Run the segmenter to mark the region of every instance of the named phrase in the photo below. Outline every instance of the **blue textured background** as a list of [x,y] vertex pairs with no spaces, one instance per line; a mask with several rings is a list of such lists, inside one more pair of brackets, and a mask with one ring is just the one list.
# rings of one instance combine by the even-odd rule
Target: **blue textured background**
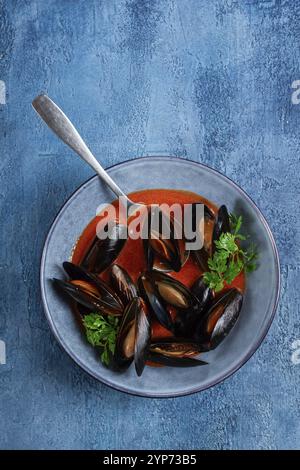
[[[300,414],[299,407],[300,367],[291,362],[291,343],[300,336],[299,308],[300,286],[299,185],[300,107],[291,103],[291,83],[300,77],[300,3],[296,0],[222,0],[103,0],[0,0],[0,80],[6,81],[7,105],[0,105],[0,202],[1,206],[0,259],[0,338],[7,344],[7,365],[0,365],[0,448],[91,448],[96,449],[137,448],[298,448],[300,436]],[[106,166],[140,155],[166,152],[206,163],[220,170],[243,186],[264,212],[274,232],[280,250],[283,283],[281,301],[274,323],[262,347],[240,371],[221,385],[202,393],[178,399],[154,400],[130,397],[105,387],[82,372],[60,348],[51,334],[42,311],[38,280],[39,261],[44,238],[57,211],[69,195],[93,173],[72,152],[54,137],[35,115],[30,105],[32,97],[44,90],[59,103],[76,124],[99,159]]]

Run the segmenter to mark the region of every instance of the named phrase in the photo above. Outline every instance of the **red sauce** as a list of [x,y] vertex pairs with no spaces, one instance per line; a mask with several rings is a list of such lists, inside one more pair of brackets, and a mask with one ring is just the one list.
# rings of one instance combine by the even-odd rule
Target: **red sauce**
[[[135,202],[142,202],[147,205],[150,204],[159,204],[166,203],[170,205],[175,203],[179,203],[183,205],[195,202],[204,203],[216,214],[217,206],[210,201],[195,193],[180,190],[152,189],[135,192],[128,195]],[[144,253],[141,239],[135,240],[128,238],[126,244],[115,262],[125,268],[135,282],[139,276],[146,268]],[[78,264],[81,262],[95,236],[97,224],[105,219],[102,213],[91,221],[85,229],[78,240],[75,247],[72,258],[73,263]],[[171,273],[170,275],[180,281],[188,287],[191,287],[195,280],[201,275],[201,271],[190,255],[184,266],[179,273]],[[171,337],[171,333],[163,327],[157,322],[153,322],[152,333],[153,338]],[[245,288],[245,276],[242,271],[236,278],[230,286],[225,286],[224,291],[231,287],[235,287],[243,292]],[[100,275],[105,280],[107,280],[107,271]],[[117,200],[113,203],[117,208]],[[171,311],[171,315],[176,313]]]

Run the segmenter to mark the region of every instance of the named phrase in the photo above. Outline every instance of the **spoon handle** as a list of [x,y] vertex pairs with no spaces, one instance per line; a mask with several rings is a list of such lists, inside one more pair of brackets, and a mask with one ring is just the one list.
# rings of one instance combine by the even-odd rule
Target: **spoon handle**
[[100,177],[118,197],[122,196],[126,198],[131,205],[132,203],[124,193],[103,168],[93,155],[69,119],[57,105],[46,95],[39,95],[33,100],[32,105],[36,111],[45,122],[60,139],[70,147],[85,161],[93,168]]

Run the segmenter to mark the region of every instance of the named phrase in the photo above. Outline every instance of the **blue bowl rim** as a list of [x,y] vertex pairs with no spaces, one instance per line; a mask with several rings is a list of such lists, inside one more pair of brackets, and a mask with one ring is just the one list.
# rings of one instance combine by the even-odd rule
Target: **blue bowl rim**
[[133,164],[137,161],[146,159],[181,160],[195,166],[200,166],[226,180],[242,195],[257,213],[267,232],[272,248],[276,269],[276,297],[270,317],[263,331],[247,355],[235,366],[217,380],[206,386],[198,386],[187,391],[176,392],[172,394],[169,393],[163,394],[148,392],[139,393],[117,385],[105,378],[100,378],[69,349],[59,334],[52,319],[46,299],[44,277],[44,269],[48,246],[53,231],[60,218],[61,218],[65,209],[72,201],[75,195],[85,189],[86,185],[91,184],[93,180],[99,178],[98,175],[94,175],[84,182],[72,193],[61,207],[53,221],[47,234],[42,252],[40,264],[40,284],[41,294],[45,315],[51,330],[59,344],[68,355],[72,358],[75,363],[96,380],[114,389],[130,395],[148,398],[172,398],[190,395],[196,393],[206,390],[221,383],[240,369],[251,358],[261,345],[265,338],[269,330],[274,319],[280,296],[280,264],[278,251],[273,234],[265,217],[251,197],[236,183],[230,178],[219,171],[203,163],[194,161],[186,158],[167,155],[146,155],[123,161],[106,168],[108,171],[123,165]]

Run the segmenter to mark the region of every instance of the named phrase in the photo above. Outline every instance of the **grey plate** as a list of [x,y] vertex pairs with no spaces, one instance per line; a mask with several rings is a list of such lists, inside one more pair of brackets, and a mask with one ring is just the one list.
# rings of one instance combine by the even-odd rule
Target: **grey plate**
[[216,350],[203,355],[210,365],[194,368],[181,369],[173,368],[154,368],[146,367],[142,377],[138,378],[133,368],[122,374],[115,373],[102,366],[93,348],[88,345],[77,324],[68,303],[57,294],[50,281],[54,277],[63,278],[62,262],[69,259],[73,245],[89,221],[95,216],[98,204],[113,200],[112,194],[101,182],[98,177],[94,177],[81,186],[67,201],[57,216],[48,234],[42,255],[40,277],[43,304],[48,321],[55,336],[64,349],[81,367],[95,378],[112,387],[125,392],[148,397],[171,397],[183,395],[203,390],[218,383],[239,369],[251,356],[260,345],[266,334],[274,317],[279,295],[279,263],[277,249],[270,229],[264,217],[254,203],[245,192],[229,179],[213,169],[201,164],[173,157],[146,157],[122,163],[110,168],[108,172],[126,192],[150,188],[166,188],[190,190],[201,194],[219,204],[225,203],[229,209],[243,215],[245,222],[245,229],[259,246],[260,260],[259,269],[249,276],[243,308],[239,319],[234,329]]

